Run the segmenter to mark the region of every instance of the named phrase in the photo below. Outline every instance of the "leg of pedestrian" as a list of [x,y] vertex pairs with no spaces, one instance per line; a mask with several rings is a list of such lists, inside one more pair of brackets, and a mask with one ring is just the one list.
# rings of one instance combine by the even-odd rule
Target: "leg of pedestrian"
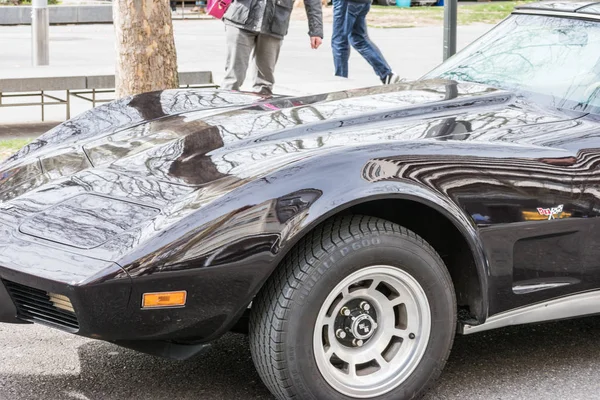
[[370,3],[349,2],[347,16],[347,24],[352,26],[350,34],[350,43],[373,68],[376,73],[384,84],[397,83],[399,78],[392,70],[380,50],[372,41],[368,35],[368,31],[366,17],[371,7]]
[[253,91],[263,94],[270,95],[273,93],[273,88],[275,81],[275,69],[279,56],[283,40],[273,36],[264,34],[258,34],[254,55],[254,58],[256,74],[254,81]]
[[257,35],[226,24],[226,41],[227,49],[225,75],[221,88],[227,90],[239,90],[245,80],[250,59],[250,56],[256,44]]
[[333,0],[333,26],[331,43],[335,70],[335,76],[347,78],[348,76],[348,65],[350,53],[349,34],[350,30],[345,26],[348,1],[346,0]]

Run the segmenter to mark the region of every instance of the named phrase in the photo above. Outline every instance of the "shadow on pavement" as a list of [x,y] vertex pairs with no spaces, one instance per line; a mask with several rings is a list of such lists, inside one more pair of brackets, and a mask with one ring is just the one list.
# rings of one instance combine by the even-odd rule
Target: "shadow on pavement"
[[[185,362],[169,361],[141,354],[101,342],[89,342],[79,347],[80,374],[55,376],[51,375],[0,375],[0,398],[29,399],[100,399],[104,400],[139,399],[236,399],[273,399],[261,382],[253,366],[246,336],[229,334],[216,343],[204,356]],[[489,394],[480,393],[482,386],[489,393],[495,393],[494,398],[526,398],[508,396],[503,390],[511,385],[527,383],[533,377],[560,377],[564,370],[588,369],[598,364],[600,343],[600,316],[582,319],[522,327],[512,327],[471,336],[457,337],[451,356],[439,382],[425,399],[489,398]],[[481,397],[475,396],[478,390]]]
[[515,326],[466,336],[457,336],[449,360],[436,386],[425,399],[541,399],[584,399],[599,398],[597,392],[600,373],[598,366],[600,362],[600,317],[589,317],[534,325]]
[[253,366],[246,336],[229,334],[220,340],[202,357],[182,362],[167,360],[135,352],[102,342],[89,342],[79,347],[80,373],[76,375],[45,376],[41,375],[28,376],[24,375],[0,376],[0,382],[5,383],[4,388],[0,383],[0,399],[41,399],[64,400],[68,399],[113,400],[138,399],[156,400],[195,399],[234,399],[238,400],[251,399],[273,399],[260,380]]

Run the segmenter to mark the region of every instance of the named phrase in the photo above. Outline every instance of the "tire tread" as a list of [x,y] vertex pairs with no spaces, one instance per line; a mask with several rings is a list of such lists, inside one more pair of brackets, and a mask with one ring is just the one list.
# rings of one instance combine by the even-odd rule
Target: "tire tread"
[[[254,300],[250,320],[250,343],[252,356],[257,370],[268,389],[280,400],[300,399],[294,391],[284,354],[285,322],[293,301],[293,292],[299,289],[316,264],[321,268],[327,268],[324,264],[319,262],[327,257],[330,252],[338,246],[358,237],[384,233],[400,236],[420,246],[443,265],[443,261],[432,246],[415,233],[397,224],[374,217],[357,215],[333,218],[320,225],[304,238],[293,248],[266,283]],[[425,387],[430,387],[439,374],[432,374],[432,378]],[[442,367],[449,355],[449,350],[444,356]],[[451,289],[453,287],[448,274]]]

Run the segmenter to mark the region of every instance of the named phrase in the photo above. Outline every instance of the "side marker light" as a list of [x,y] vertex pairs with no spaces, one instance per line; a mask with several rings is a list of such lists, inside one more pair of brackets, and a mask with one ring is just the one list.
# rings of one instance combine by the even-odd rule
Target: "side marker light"
[[143,294],[142,304],[142,308],[156,308],[179,307],[185,306],[187,298],[187,291],[176,291],[174,292],[167,292],[147,293]]

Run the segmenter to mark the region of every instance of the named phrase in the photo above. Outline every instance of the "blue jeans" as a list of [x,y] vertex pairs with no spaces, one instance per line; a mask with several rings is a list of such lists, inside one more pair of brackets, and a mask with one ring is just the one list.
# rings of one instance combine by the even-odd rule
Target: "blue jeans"
[[348,63],[350,55],[350,45],[361,54],[373,68],[376,74],[382,79],[386,78],[392,71],[379,49],[370,39],[367,32],[366,16],[370,10],[371,4],[354,2],[346,0],[333,0],[333,23],[332,46],[335,69],[335,75],[348,78]]

